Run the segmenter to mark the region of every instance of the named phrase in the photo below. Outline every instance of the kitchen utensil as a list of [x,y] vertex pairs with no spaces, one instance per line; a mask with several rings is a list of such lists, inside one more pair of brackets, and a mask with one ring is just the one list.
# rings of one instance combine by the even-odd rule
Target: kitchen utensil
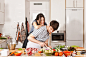
[[15,50],[16,44],[15,42],[11,43],[8,43],[8,49],[11,50]]
[[22,52],[20,51],[18,51],[13,54],[16,56],[21,56]]
[[25,52],[25,48],[20,48],[23,50],[19,50],[19,48],[15,48],[15,50],[9,50],[9,52],[21,51],[23,54]]

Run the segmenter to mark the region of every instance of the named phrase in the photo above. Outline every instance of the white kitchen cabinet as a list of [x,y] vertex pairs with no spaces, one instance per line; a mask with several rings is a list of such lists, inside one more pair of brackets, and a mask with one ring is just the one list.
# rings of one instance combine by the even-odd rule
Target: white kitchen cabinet
[[[56,20],[60,23],[59,26],[58,31],[65,31],[65,0],[51,0],[51,8],[50,6],[51,10],[51,15],[50,16],[51,20]],[[53,32],[56,33],[57,33],[57,31]]]
[[0,24],[4,24],[4,16],[5,18],[4,13],[4,7],[5,9],[4,4],[4,0],[0,0]]
[[83,0],[76,0],[76,7],[83,7]]
[[0,12],[0,24],[4,24],[4,13],[2,12]]
[[4,0],[0,0],[0,12],[4,12],[4,8],[5,8],[4,4]]
[[74,0],[66,0],[66,7],[74,7]]
[[66,0],[66,8],[83,8],[83,1],[85,0]]

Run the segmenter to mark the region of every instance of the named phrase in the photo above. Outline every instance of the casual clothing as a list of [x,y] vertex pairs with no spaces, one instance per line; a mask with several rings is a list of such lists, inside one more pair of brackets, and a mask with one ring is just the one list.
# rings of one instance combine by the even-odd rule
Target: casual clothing
[[32,25],[30,33],[32,33],[34,30],[33,22],[36,22],[37,24],[38,25],[39,25],[36,20],[35,19],[32,23]]
[[[33,25],[33,22],[36,22],[37,24],[38,25],[39,25],[38,22],[35,20],[32,22],[32,25],[30,33],[32,33],[34,30],[35,29]],[[47,25],[46,21],[44,24],[45,25]]]
[[[49,38],[49,32],[48,34],[46,26],[44,26],[40,27],[40,28],[35,30],[31,33],[35,38],[35,39],[39,41],[44,42]],[[27,43],[27,48],[33,47],[31,48],[40,48],[42,47],[38,44],[30,41]]]

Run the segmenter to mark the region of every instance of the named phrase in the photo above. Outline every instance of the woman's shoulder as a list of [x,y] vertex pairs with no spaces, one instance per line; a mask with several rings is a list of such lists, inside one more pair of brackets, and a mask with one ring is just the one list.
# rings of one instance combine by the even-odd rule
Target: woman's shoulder
[[33,20],[33,22],[36,22],[36,20]]
[[33,20],[32,24],[32,26],[34,22],[38,22],[35,20]]

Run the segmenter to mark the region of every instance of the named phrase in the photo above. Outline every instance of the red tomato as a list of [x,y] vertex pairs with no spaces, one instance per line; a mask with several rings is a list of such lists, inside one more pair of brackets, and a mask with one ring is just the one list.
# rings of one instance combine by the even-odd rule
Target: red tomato
[[38,51],[38,53],[41,53],[43,51]]
[[55,52],[55,56],[58,56],[59,53],[57,52]]
[[63,52],[59,52],[59,56],[62,56],[63,54]]
[[56,51],[54,48],[53,51]]

